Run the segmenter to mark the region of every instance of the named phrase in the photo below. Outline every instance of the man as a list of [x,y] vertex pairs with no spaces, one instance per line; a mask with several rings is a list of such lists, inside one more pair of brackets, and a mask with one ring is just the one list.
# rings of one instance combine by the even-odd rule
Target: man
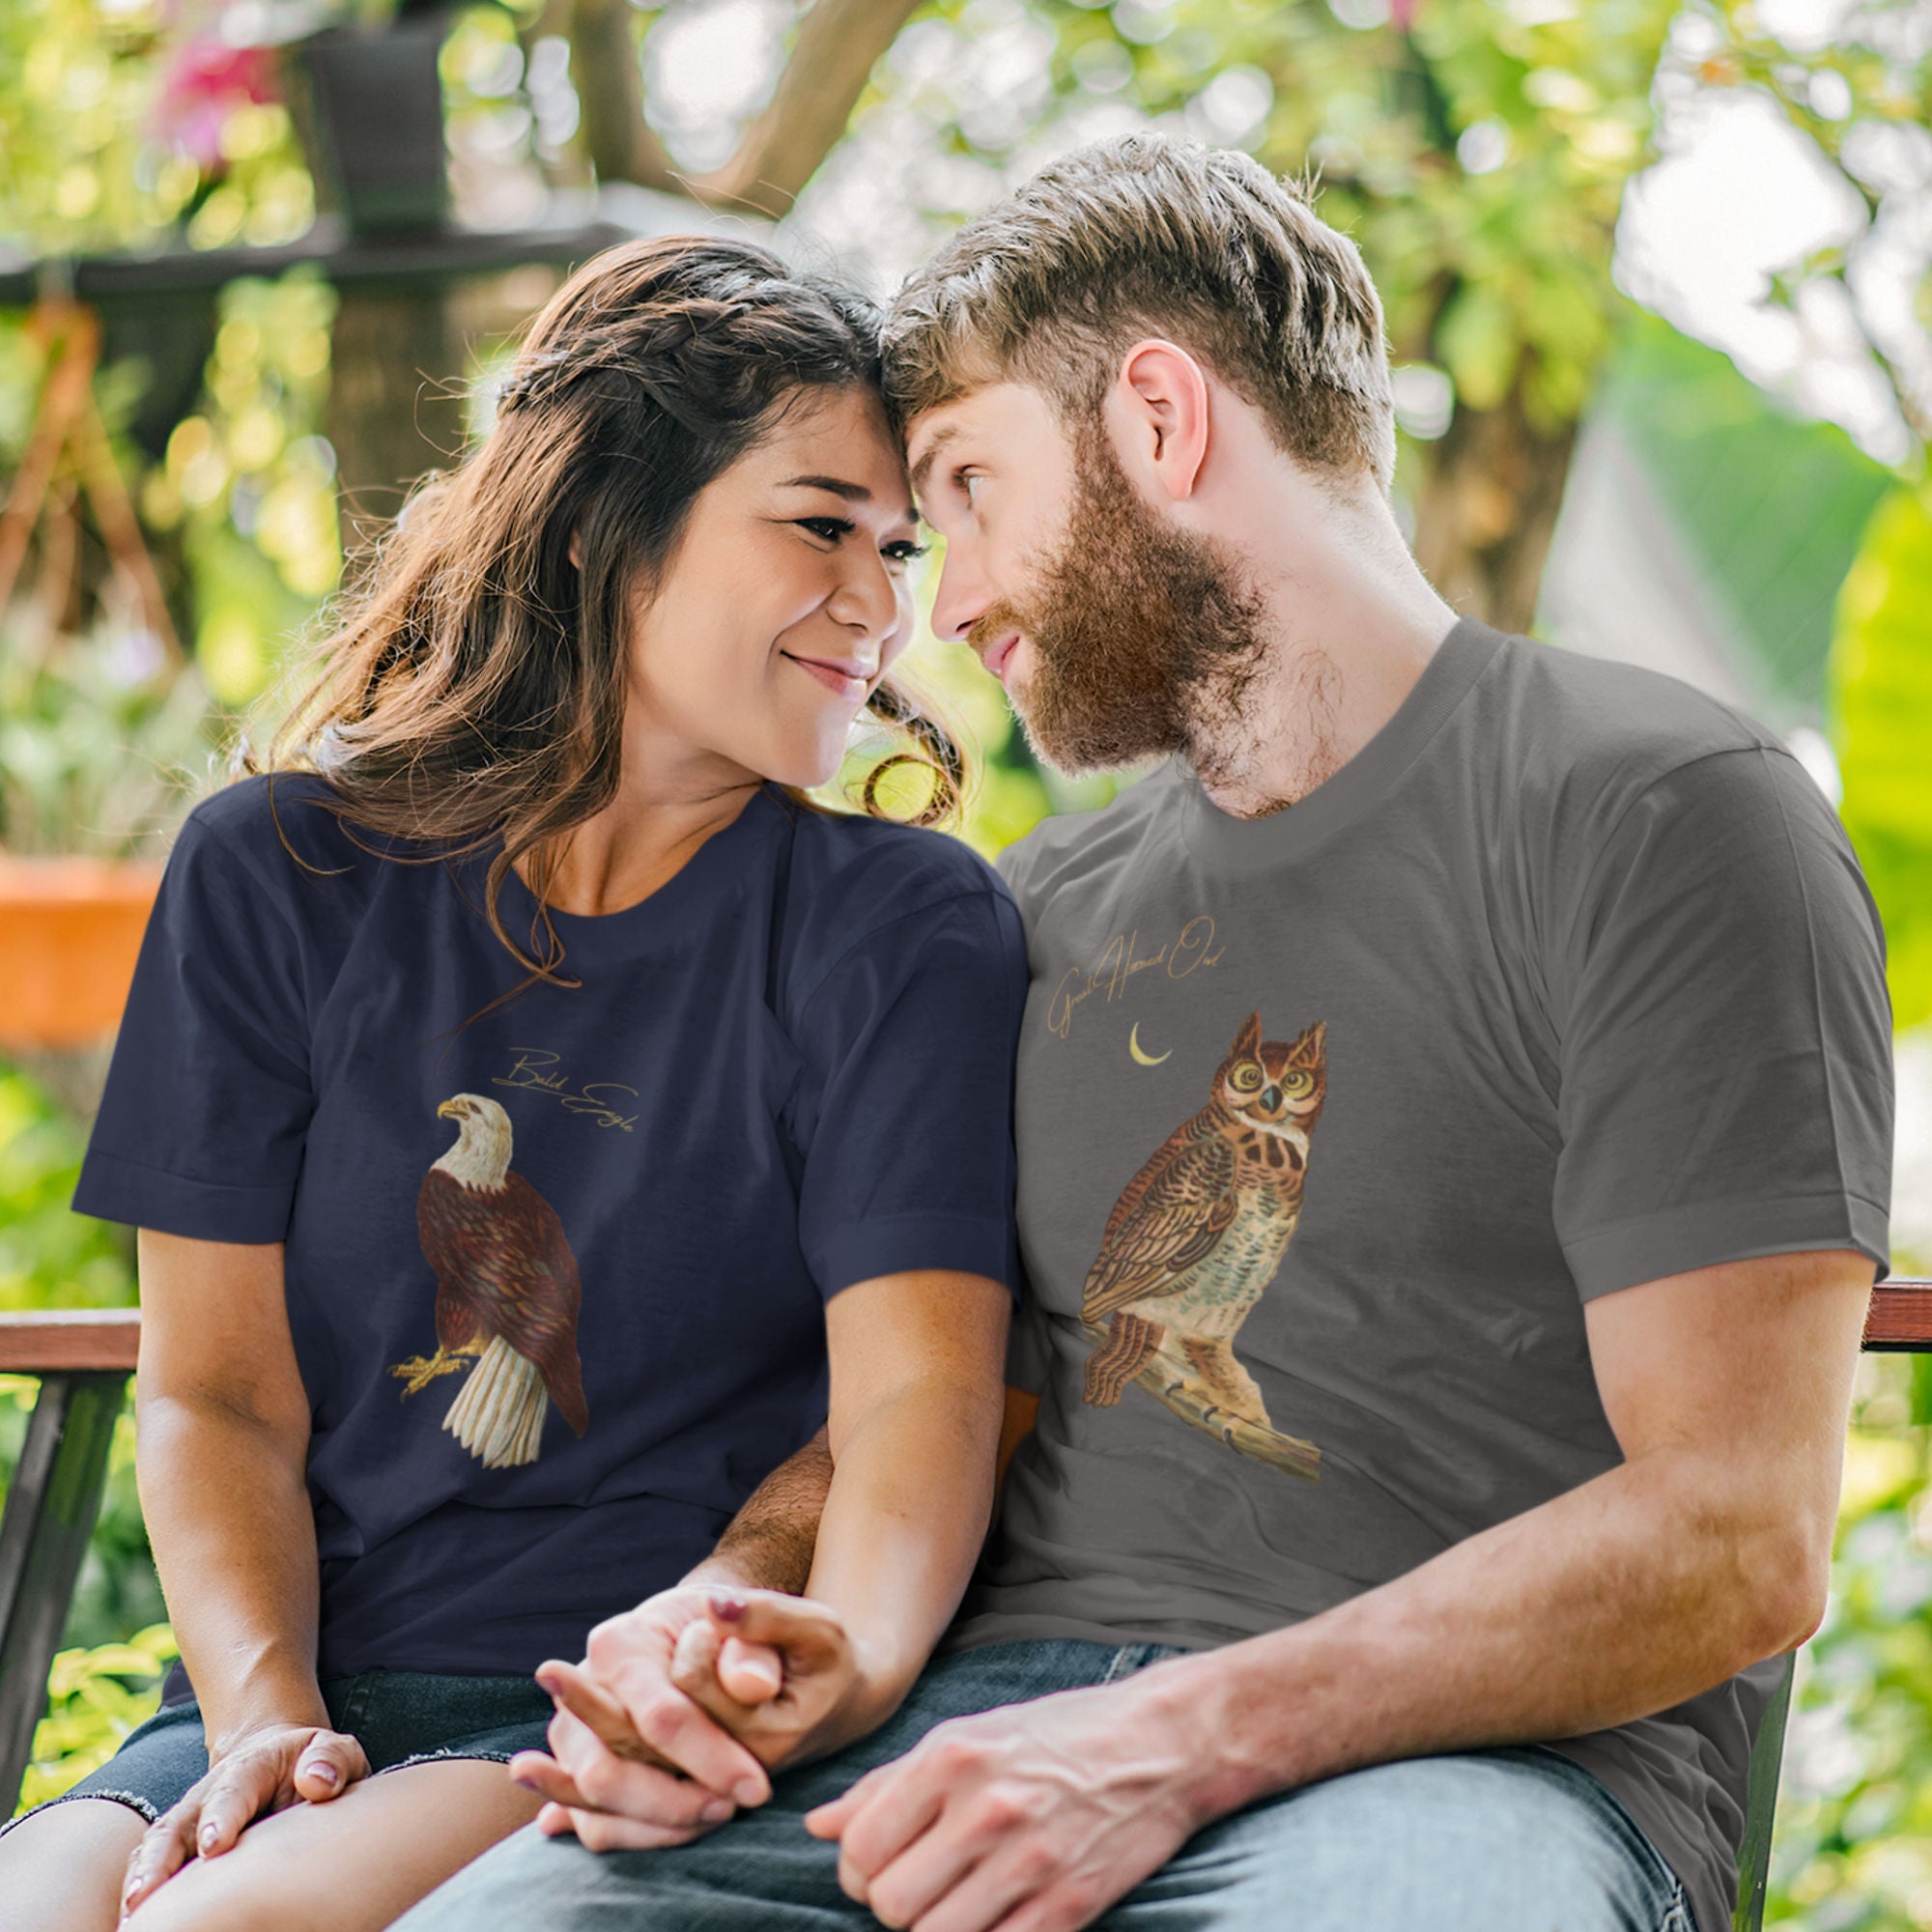
[[[681,1661],[616,1634],[590,1660],[663,1755],[700,1773],[682,1812],[664,1774],[623,1759],[625,1714],[573,1690],[560,1765],[539,1773],[584,1842],[525,1834],[465,1874],[408,1925],[667,1927],[707,1932],[888,1924],[921,1932],[1721,1932],[1731,1911],[1749,1744],[1782,1656],[1821,1616],[1851,1373],[1867,1292],[1886,1261],[1890,1071],[1880,930],[1837,821],[1794,760],[1727,708],[1660,677],[1504,637],[1434,594],[1388,505],[1395,447],[1379,301],[1353,247],[1248,158],[1141,136],[1091,148],[969,225],[914,279],[895,306],[889,375],[924,511],[948,541],[934,621],[999,675],[1043,757],[1068,770],[1167,761],[1101,812],[1041,827],[1003,865],[1029,924],[1035,979],[1021,1049],[1018,1142],[1023,1243],[1034,1297],[1016,1331],[1013,1378],[1037,1403],[1037,1425],[1012,1457],[997,1532],[943,1653],[881,1732],[821,1764],[779,1774],[769,1804],[681,1848],[599,1856],[584,1848],[690,1840],[707,1797],[690,1732],[754,1722],[710,1681],[721,1632],[786,1647],[782,1600],[731,1597],[679,1638]],[[808,1698],[837,1637],[796,1645]]]

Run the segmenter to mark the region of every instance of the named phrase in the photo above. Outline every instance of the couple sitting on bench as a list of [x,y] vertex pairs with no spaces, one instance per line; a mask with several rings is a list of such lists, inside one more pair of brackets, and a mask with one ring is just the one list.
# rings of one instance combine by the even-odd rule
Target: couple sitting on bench
[[[539,315],[481,446],[417,497],[320,652],[317,679],[256,772],[197,808],[168,865],[75,1205],[141,1229],[140,1486],[186,1670],[115,1759],[0,1839],[0,1925],[131,1930],[916,1932],[1721,1932],[1732,1908],[1747,1763],[1776,1663],[1820,1619],[1859,1324],[1887,1247],[1890,1041],[1879,923],[1832,809],[1768,732],[1685,687],[1459,618],[1417,570],[1391,511],[1394,425],[1380,304],[1354,247],[1249,158],[1142,136],[1075,153],[959,233],[885,313],[739,241],[651,240],[591,261]],[[910,634],[921,517],[947,544],[932,622],[1001,680],[1041,758],[1067,772],[1162,762],[1104,810],[1043,824],[991,868],[933,829],[813,806],[861,716],[899,734],[940,818],[965,781],[959,752],[893,670]]]

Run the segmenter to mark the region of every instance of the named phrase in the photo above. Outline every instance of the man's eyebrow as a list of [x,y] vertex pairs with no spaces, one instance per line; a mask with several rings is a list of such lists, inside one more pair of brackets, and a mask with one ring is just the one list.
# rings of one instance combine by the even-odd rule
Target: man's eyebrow
[[923,494],[926,481],[933,464],[940,453],[963,433],[961,426],[955,423],[943,426],[935,432],[926,448],[911,471],[911,480],[916,493]]

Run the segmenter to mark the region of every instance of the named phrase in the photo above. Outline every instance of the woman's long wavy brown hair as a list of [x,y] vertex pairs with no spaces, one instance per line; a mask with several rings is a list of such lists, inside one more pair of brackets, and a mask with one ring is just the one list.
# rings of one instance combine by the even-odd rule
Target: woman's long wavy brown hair
[[[696,495],[763,436],[787,405],[810,391],[879,386],[881,315],[868,300],[740,240],[675,237],[620,244],[580,268],[535,318],[500,395],[495,427],[458,468],[418,487],[299,674],[300,693],[255,770],[313,772],[327,779],[338,818],[380,837],[386,856],[433,861],[492,849],[483,910],[495,934],[533,977],[554,980],[563,951],[546,913],[527,952],[504,928],[498,896],[515,862],[528,854],[530,887],[541,904],[564,835],[611,802],[617,785],[636,594],[668,563]],[[911,743],[911,755],[931,766],[932,802],[918,822],[938,822],[957,804],[963,773],[957,746],[901,688],[882,679],[868,704],[873,716]]]

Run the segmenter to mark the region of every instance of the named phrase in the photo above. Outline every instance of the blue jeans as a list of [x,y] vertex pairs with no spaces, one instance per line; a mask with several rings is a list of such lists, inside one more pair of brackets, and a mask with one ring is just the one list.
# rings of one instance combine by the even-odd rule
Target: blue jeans
[[[1553,1752],[1531,1747],[1424,1759],[1358,1771],[1253,1805],[1208,1827],[1096,1922],[1101,1932],[1694,1932],[1682,1886],[1614,1799],[1587,1774]],[[395,1932],[877,1932],[877,1920],[838,1888],[837,1845],[810,1837],[801,1815],[909,1748],[943,1719],[1116,1679],[1172,1653],[1167,1647],[1051,1640],[982,1647],[933,1662],[889,1723],[841,1752],[776,1778],[771,1800],[695,1843],[674,1849],[599,1854],[527,1828],[476,1861],[396,1923]]]

